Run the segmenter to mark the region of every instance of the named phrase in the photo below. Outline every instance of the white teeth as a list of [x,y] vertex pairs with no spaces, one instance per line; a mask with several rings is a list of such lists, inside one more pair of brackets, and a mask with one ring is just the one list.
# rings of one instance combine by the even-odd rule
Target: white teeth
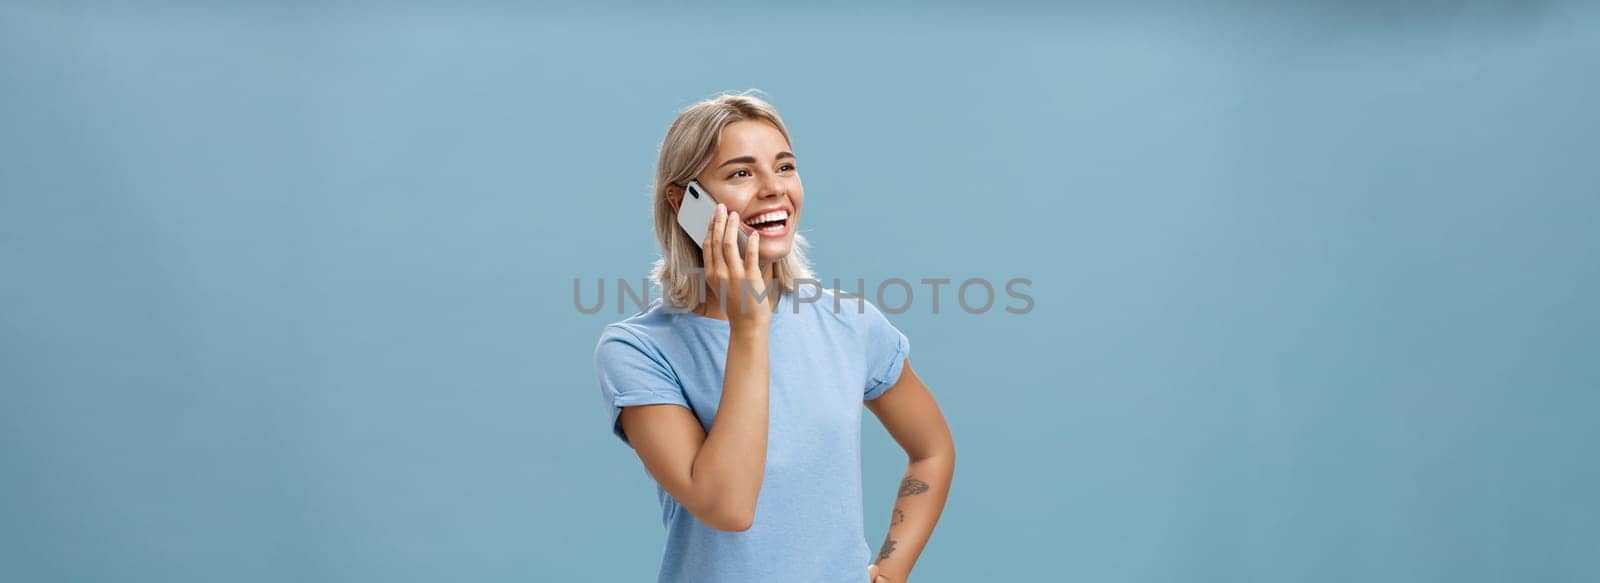
[[749,219],[745,221],[747,225],[752,225],[764,222],[786,220],[789,216],[787,210],[781,210],[771,211]]

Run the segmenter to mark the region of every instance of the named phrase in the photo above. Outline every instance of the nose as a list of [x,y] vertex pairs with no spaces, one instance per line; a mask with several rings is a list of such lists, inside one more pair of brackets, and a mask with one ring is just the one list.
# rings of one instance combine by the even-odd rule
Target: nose
[[777,198],[785,194],[783,188],[781,178],[777,175],[768,173],[764,176],[764,180],[761,183],[756,198],[761,199]]

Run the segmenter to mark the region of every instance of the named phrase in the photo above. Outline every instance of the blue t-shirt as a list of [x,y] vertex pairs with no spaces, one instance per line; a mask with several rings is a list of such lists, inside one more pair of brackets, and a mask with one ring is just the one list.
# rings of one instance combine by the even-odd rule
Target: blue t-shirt
[[[864,581],[873,552],[864,534],[860,453],[862,401],[876,398],[897,381],[909,351],[909,341],[869,302],[806,284],[794,292],[784,293],[771,319],[769,338],[769,417],[766,467],[752,526],[744,532],[719,531],[698,520],[657,484],[667,537],[657,581],[665,583],[824,583]],[[612,432],[631,448],[617,420],[622,407],[667,403],[689,408],[709,433],[720,403],[729,334],[729,322],[689,313],[674,313],[657,298],[645,311],[604,328],[595,353],[596,369]]]

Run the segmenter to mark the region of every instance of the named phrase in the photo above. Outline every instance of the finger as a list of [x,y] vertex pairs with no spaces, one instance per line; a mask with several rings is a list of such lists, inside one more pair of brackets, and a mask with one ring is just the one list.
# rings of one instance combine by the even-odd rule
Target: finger
[[727,265],[727,273],[731,276],[742,276],[743,270],[737,247],[737,236],[741,223],[737,212],[729,212],[726,218],[726,225],[722,233],[723,260]]
[[748,236],[743,256],[745,270],[747,276],[757,280],[761,280],[759,262],[759,244],[760,236],[759,232],[752,232]]
[[702,265],[705,270],[703,274],[708,277],[714,260],[713,250],[713,246],[704,243],[710,243],[714,220],[708,222],[705,234],[701,240],[703,242],[700,246],[702,257]]
[[[719,203],[711,221],[709,233],[703,246],[710,253],[710,260],[706,265],[708,277],[722,272],[722,263],[720,241],[725,218],[725,207]],[[716,294],[721,292],[713,290]]]
[[878,569],[877,565],[869,565],[868,568],[869,583],[876,583],[878,578],[877,575]]

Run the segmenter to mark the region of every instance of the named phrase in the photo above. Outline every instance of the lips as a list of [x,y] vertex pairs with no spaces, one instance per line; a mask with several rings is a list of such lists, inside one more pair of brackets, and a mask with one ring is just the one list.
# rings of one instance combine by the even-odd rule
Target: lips
[[787,209],[778,208],[758,213],[743,222],[764,237],[782,236],[786,233],[788,221],[791,215]]

